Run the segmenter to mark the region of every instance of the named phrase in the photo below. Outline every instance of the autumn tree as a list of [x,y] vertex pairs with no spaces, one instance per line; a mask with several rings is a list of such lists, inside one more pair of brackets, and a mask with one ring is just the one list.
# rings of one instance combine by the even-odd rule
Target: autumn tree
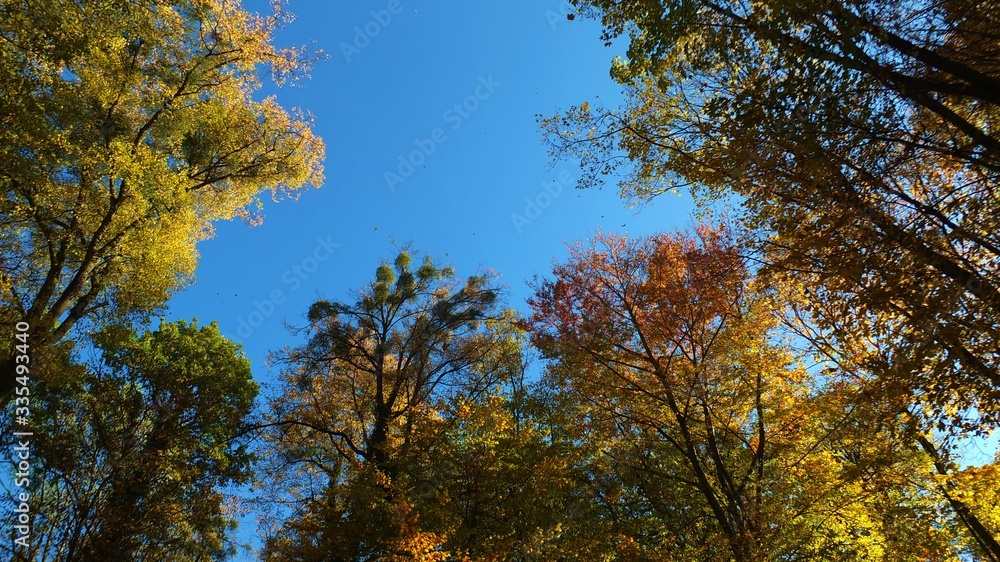
[[[791,371],[783,372],[789,362],[768,348],[762,335],[770,323],[760,303],[746,290],[749,276],[738,255],[715,233],[702,229],[704,249],[693,240],[662,237],[636,242],[615,236],[598,236],[592,248],[574,247],[568,264],[556,266],[554,280],[541,282],[532,301],[532,339],[545,355],[556,360],[550,375],[593,407],[585,409],[584,421],[609,439],[610,472],[619,478],[621,487],[639,486],[645,505],[631,508],[655,513],[668,533],[655,533],[663,543],[693,554],[705,545],[721,548],[737,560],[759,559],[766,537],[764,496],[770,474],[767,436],[770,422],[764,413],[771,394],[797,376]],[[673,498],[689,503],[687,508],[676,509]],[[707,516],[713,523],[707,527],[696,523]],[[794,388],[781,390],[794,396]]]
[[[138,336],[125,328],[107,329],[95,338],[97,354],[87,365],[74,361],[61,345],[63,364],[50,363],[34,393],[32,469],[29,488],[32,510],[30,551],[13,552],[10,540],[2,546],[9,559],[72,561],[107,560],[161,561],[217,559],[235,551],[230,536],[236,517],[226,506],[221,487],[248,481],[251,457],[242,436],[258,390],[250,375],[250,364],[235,344],[221,336],[216,327],[176,322],[161,324],[158,330]],[[11,536],[11,518],[6,519],[3,534]],[[25,488],[12,488],[13,498]]]
[[[443,429],[440,446],[427,451],[419,460],[422,477],[415,482],[412,498],[423,507],[421,519],[431,528],[440,529],[446,538],[442,549],[450,553],[453,560],[602,560],[613,553],[589,488],[582,484],[583,458],[579,444],[570,437],[562,407],[529,372],[531,354],[522,330],[504,327],[515,336],[508,340],[513,347],[506,351],[509,374],[501,385],[477,396],[462,395],[442,404]],[[508,313],[508,322],[517,317]]]
[[413,486],[428,481],[420,468],[439,446],[444,422],[439,404],[460,396],[475,397],[493,388],[509,371],[511,346],[498,307],[497,288],[487,275],[472,276],[459,284],[450,268],[437,266],[429,257],[415,268],[407,251],[377,268],[375,280],[357,294],[353,303],[320,300],[309,307],[306,344],[277,353],[276,360],[284,365],[282,391],[270,403],[273,447],[270,464],[277,483],[291,490],[292,512],[279,533],[267,543],[268,560],[354,560],[444,556],[439,547],[446,539],[439,532],[422,530],[417,520],[422,517]]
[[837,337],[841,326],[863,324],[866,335],[894,348],[893,370],[877,374],[888,379],[908,381],[913,400],[936,404],[939,419],[949,412],[976,412],[982,421],[995,422],[1000,408],[1000,378],[996,350],[1000,348],[1000,249],[997,183],[1000,166],[1000,95],[1000,38],[996,2],[939,1],[897,2],[882,1],[784,2],[578,0],[580,11],[603,21],[606,41],[628,37],[628,57],[616,60],[611,73],[625,87],[629,101],[618,111],[586,104],[542,123],[557,154],[580,157],[588,186],[618,169],[624,194],[641,199],[687,185],[709,200],[734,194],[747,211],[748,224],[761,229],[771,270],[792,274],[811,290],[813,321]]
[[[982,424],[976,413],[951,412],[951,424],[942,419],[937,405],[930,401],[915,400],[911,381],[892,374],[901,372],[894,367],[900,352],[898,346],[882,344],[869,333],[853,324],[835,326],[835,333],[817,326],[791,305],[783,324],[812,352],[825,382],[825,389],[814,397],[822,412],[844,412],[831,436],[834,449],[849,473],[861,478],[864,486],[878,498],[878,504],[871,507],[886,528],[897,528],[885,536],[892,539],[886,550],[897,554],[901,546],[910,549],[918,559],[941,558],[950,552],[960,558],[1000,560],[999,527],[989,522],[995,519],[996,505],[977,501],[964,490],[979,489],[984,497],[992,497],[988,489],[1000,490],[1000,484],[959,476],[990,473],[994,464],[983,465],[982,470],[965,471],[958,467],[971,440],[982,434]],[[948,529],[947,533],[925,531],[930,529]]]
[[564,429],[587,455],[582,481],[602,510],[601,525],[617,555],[625,559],[675,560],[942,559],[962,551],[954,545],[966,539],[954,515],[934,492],[933,465],[894,424],[881,424],[880,407],[859,408],[858,388],[815,375],[803,368],[778,329],[784,306],[774,290],[760,286],[727,233],[701,227],[697,237],[663,235],[637,240],[599,234],[591,244],[573,246],[568,261],[555,267],[553,279],[537,282],[530,321],[532,340],[551,362],[546,378],[568,413]]
[[[213,222],[238,217],[257,221],[261,192],[270,191],[275,197],[322,181],[323,144],[303,114],[284,111],[273,97],[256,99],[261,67],[279,81],[302,75],[313,56],[307,51],[277,48],[272,43],[274,30],[285,19],[281,11],[269,16],[253,15],[229,0],[182,0],[170,2],[78,2],[51,0],[25,2],[4,0],[0,5],[0,180],[5,195],[0,202],[0,325],[9,343],[15,322],[28,322],[36,362],[43,358],[45,349],[64,339],[81,320],[100,317],[101,322],[146,314],[163,303],[174,289],[192,277],[196,260],[195,243],[211,234]],[[14,385],[14,372],[7,360],[0,376],[0,394],[8,396]]]

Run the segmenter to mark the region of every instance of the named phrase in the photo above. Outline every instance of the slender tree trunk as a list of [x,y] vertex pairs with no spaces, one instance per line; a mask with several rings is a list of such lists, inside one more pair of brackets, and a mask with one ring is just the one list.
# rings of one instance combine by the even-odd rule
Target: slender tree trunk
[[[1000,562],[1000,544],[987,528],[982,523],[965,503],[950,494],[946,484],[940,485],[940,490],[962,523],[967,529],[988,560],[995,562]],[[947,476],[949,472],[945,461],[935,445],[924,435],[918,433],[917,441],[924,450],[931,458],[939,475]]]

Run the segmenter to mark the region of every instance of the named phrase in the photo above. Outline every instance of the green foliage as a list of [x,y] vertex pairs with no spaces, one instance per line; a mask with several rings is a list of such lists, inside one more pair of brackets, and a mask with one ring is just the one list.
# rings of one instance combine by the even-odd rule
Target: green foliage
[[[13,389],[12,336],[18,321],[31,325],[32,548],[24,554],[0,544],[0,552],[33,560],[217,560],[232,556],[237,509],[221,490],[253,479],[249,434],[262,431],[260,488],[270,509],[262,557],[272,561],[671,560],[1000,560],[1000,462],[960,466],[961,440],[984,435],[1000,421],[1000,217],[997,194],[1000,165],[1000,8],[995,1],[854,1],[572,0],[580,14],[601,20],[607,43],[627,35],[629,51],[610,68],[628,100],[619,111],[585,103],[541,123],[555,154],[580,158],[585,188],[617,176],[624,195],[637,201],[690,186],[706,211],[720,201],[739,202],[742,240],[723,227],[637,239],[604,234],[574,246],[548,279],[537,280],[528,320],[507,309],[493,273],[457,279],[452,269],[404,250],[377,266],[372,281],[347,300],[320,300],[309,306],[300,344],[274,353],[282,375],[262,424],[248,425],[258,390],[239,347],[210,326],[168,321],[141,336],[133,332],[194,275],[197,245],[220,219],[259,221],[264,190],[278,198],[321,183],[324,147],[305,115],[256,96],[262,68],[279,82],[306,74],[312,54],[271,44],[286,15],[255,16],[229,0],[0,2],[0,337],[0,396]],[[545,358],[540,380],[528,374],[533,352]],[[13,537],[12,517],[0,529]]]
[[284,366],[282,392],[271,401],[268,472],[274,484],[290,491],[296,510],[267,545],[267,558],[285,560],[354,559],[425,556],[434,557],[445,537],[441,528],[425,529],[422,522],[434,517],[425,513],[427,497],[414,498],[410,485],[423,477],[415,459],[441,453],[447,421],[441,405],[459,396],[478,396],[497,386],[509,373],[510,353],[519,358],[520,347],[511,345],[511,324],[498,310],[497,289],[487,276],[471,277],[462,285],[427,257],[415,272],[409,252],[401,252],[390,265],[379,265],[373,281],[357,295],[354,303],[318,301],[309,308],[308,343],[275,355]]
[[251,379],[250,364],[235,344],[221,336],[214,324],[204,327],[178,322],[161,324],[160,329],[137,336],[126,328],[107,328],[95,338],[98,354],[89,366],[73,362],[64,348],[60,361],[35,375],[38,381],[32,408],[35,430],[31,486],[33,513],[31,551],[25,554],[30,560],[195,560],[226,555],[234,550],[228,535],[236,522],[219,487],[248,481],[251,457],[241,436],[259,388]]
[[[102,322],[145,315],[162,305],[172,291],[192,278],[196,262],[195,242],[211,235],[213,222],[238,217],[257,222],[261,193],[268,190],[276,197],[322,181],[323,142],[312,134],[309,120],[298,112],[288,113],[272,98],[256,100],[259,67],[266,66],[276,78],[293,78],[308,69],[308,53],[272,46],[273,31],[285,18],[280,12],[266,17],[249,14],[235,2],[208,0],[165,2],[4,1],[0,2],[0,166],[0,255],[4,273],[0,286],[0,321],[6,347],[16,321],[28,321],[37,348],[62,340],[80,320],[97,319]],[[4,395],[13,387],[13,372],[5,366],[0,381]]]

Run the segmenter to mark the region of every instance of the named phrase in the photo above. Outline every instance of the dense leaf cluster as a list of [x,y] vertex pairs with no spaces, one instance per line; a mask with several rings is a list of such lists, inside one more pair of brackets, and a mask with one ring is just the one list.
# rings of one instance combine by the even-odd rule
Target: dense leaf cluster
[[[213,222],[238,216],[255,221],[261,192],[284,193],[321,182],[323,147],[304,116],[255,97],[260,66],[281,81],[306,71],[310,53],[271,45],[282,15],[256,16],[227,0],[132,1],[0,0],[0,337],[0,394],[9,405],[0,416],[4,445],[13,447],[16,404],[32,403],[32,472],[0,501],[11,513],[26,489],[32,498],[30,547],[0,543],[6,560],[220,560],[236,555],[235,520],[256,506],[262,534],[259,558],[271,561],[470,560],[833,561],[1000,560],[1000,463],[964,464],[961,444],[990,434],[1000,418],[1000,183],[1000,31],[997,2],[849,0],[823,2],[696,0],[572,0],[579,13],[602,21],[605,41],[628,38],[628,53],[611,67],[628,98],[618,110],[584,104],[541,122],[554,154],[580,159],[584,188],[616,177],[627,197],[642,199],[689,186],[707,215],[728,203],[740,209],[725,227],[706,222],[691,231],[637,238],[602,233],[576,244],[549,275],[535,280],[525,316],[508,307],[493,272],[461,278],[428,256],[416,262],[407,250],[378,266],[371,282],[343,300],[318,300],[306,312],[298,344],[272,353],[281,378],[263,405],[242,351],[213,325],[163,321],[155,331],[141,328],[195,269],[197,241],[210,235]],[[18,374],[17,326],[30,326],[32,394],[11,396]],[[248,482],[255,487],[251,504],[228,493]],[[0,535],[14,538],[16,518],[3,518]]]

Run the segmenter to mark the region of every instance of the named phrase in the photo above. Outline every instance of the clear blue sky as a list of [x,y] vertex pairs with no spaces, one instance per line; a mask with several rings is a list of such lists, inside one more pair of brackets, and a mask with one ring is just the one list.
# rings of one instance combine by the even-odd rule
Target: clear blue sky
[[[266,204],[264,225],[252,228],[240,222],[219,224],[215,238],[202,243],[196,283],[172,298],[168,318],[218,321],[222,331],[243,345],[259,382],[274,382],[276,374],[265,365],[268,351],[301,343],[284,328],[286,323],[301,325],[308,306],[319,297],[341,299],[370,280],[380,260],[392,258],[398,246],[408,243],[453,266],[462,277],[487,267],[499,272],[509,289],[509,304],[524,311],[530,277],[549,273],[553,259],[565,257],[565,244],[602,229],[640,235],[690,226],[693,206],[688,196],[663,196],[641,210],[627,208],[614,189],[579,191],[572,187],[578,172],[569,161],[551,166],[534,117],[599,97],[606,105],[617,105],[621,90],[608,76],[610,61],[621,49],[604,47],[596,22],[565,19],[566,6],[555,0],[509,0],[502,2],[443,0],[428,3],[413,0],[336,2],[291,0],[288,7],[298,18],[277,36],[281,46],[313,43],[329,55],[298,88],[269,89],[285,107],[300,107],[314,113],[316,132],[327,141],[326,182],[321,189],[302,192],[299,200]],[[995,439],[987,444],[972,442],[966,454],[974,458],[995,449]],[[240,530],[240,539],[251,540],[256,530],[249,519]],[[417,163],[412,170],[399,169],[401,157]],[[247,2],[252,11],[267,10],[266,2]],[[386,172],[400,175],[387,183]],[[530,211],[528,200],[542,205]],[[531,222],[512,219],[516,213]]]
[[[530,277],[549,273],[553,259],[565,256],[565,244],[601,229],[639,235],[690,225],[692,205],[688,197],[665,196],[640,211],[628,208],[614,189],[574,190],[577,171],[569,161],[550,166],[546,147],[541,144],[535,115],[552,113],[597,96],[608,105],[616,105],[621,91],[607,74],[616,49],[604,47],[595,22],[565,19],[566,7],[557,1],[397,1],[337,2],[290,0],[288,7],[298,18],[278,35],[279,45],[314,44],[330,56],[314,68],[311,79],[296,87],[268,88],[285,107],[300,107],[314,113],[316,131],[327,142],[326,181],[322,188],[302,192],[298,201],[265,202],[265,222],[252,228],[238,221],[218,225],[215,238],[202,242],[196,282],[170,300],[168,319],[218,320],[221,331],[243,345],[258,382],[274,383],[277,374],[265,364],[269,351],[301,343],[284,325],[302,325],[307,307],[318,298],[344,299],[371,279],[380,260],[393,258],[399,245],[408,244],[453,266],[461,277],[485,268],[496,270],[509,290],[509,305],[524,311]],[[243,520],[237,539],[255,543],[256,526],[251,516]],[[418,163],[412,171],[399,169],[401,157]],[[254,11],[267,10],[265,1],[246,3]],[[404,181],[386,181],[386,172],[397,174]]]
[[[298,16],[277,38],[280,45],[314,44],[329,55],[299,87],[269,88],[285,107],[300,107],[314,113],[316,132],[327,141],[326,182],[322,188],[302,192],[298,201],[266,202],[264,224],[254,228],[240,222],[221,223],[214,238],[201,243],[197,282],[171,299],[169,317],[219,322],[222,332],[243,344],[259,382],[275,380],[264,361],[268,351],[296,341],[283,324],[302,324],[306,308],[319,296],[340,300],[372,278],[380,260],[393,257],[397,245],[408,243],[454,266],[461,277],[488,267],[498,272],[509,289],[511,306],[523,309],[531,275],[548,273],[553,259],[565,256],[565,243],[591,234],[597,228],[639,235],[686,226],[691,220],[690,198],[666,196],[640,210],[627,208],[614,189],[576,190],[574,163],[564,162],[551,166],[536,123],[536,114],[549,114],[595,97],[615,106],[621,92],[607,74],[616,49],[604,47],[595,22],[565,19],[566,7],[558,2],[409,1],[331,2],[292,0],[287,8]],[[418,163],[412,171],[400,167],[400,158]],[[250,10],[266,10],[265,2],[249,2]],[[386,171],[400,176],[387,182]],[[528,210],[530,200],[540,207]]]

